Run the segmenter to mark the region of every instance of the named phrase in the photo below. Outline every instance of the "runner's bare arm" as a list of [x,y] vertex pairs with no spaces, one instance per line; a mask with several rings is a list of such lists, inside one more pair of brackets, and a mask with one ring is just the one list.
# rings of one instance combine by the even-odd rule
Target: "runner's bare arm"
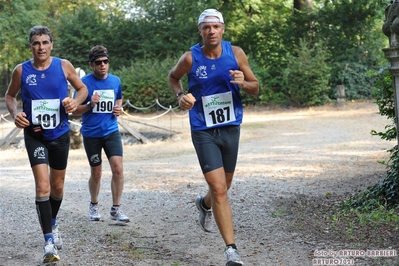
[[74,67],[73,66],[68,60],[64,59],[62,59],[62,65],[65,75],[67,79],[77,92],[74,98],[66,97],[62,102],[66,110],[66,112],[71,113],[75,111],[79,105],[83,103],[83,102],[86,98],[88,94],[88,91],[86,85],[85,85],[77,74]]
[[242,90],[251,95],[257,95],[259,92],[259,83],[257,79],[251,69],[249,63],[247,57],[244,52],[240,47],[233,46],[233,51],[236,59],[239,66],[240,70],[231,70],[230,73],[233,79],[231,83],[237,84]]
[[5,100],[7,108],[11,116],[13,117],[15,125],[19,128],[24,128],[30,125],[30,123],[26,118],[26,114],[23,112],[18,112],[17,106],[17,102],[16,97],[19,91],[21,86],[22,66],[23,65],[19,64],[13,69],[11,80],[5,95]]
[[194,106],[194,102],[184,94],[178,94],[185,91],[184,90],[181,80],[181,78],[189,72],[192,66],[192,56],[191,51],[183,54],[180,58],[176,65],[170,70],[168,77],[168,82],[170,87],[172,91],[175,95],[179,95],[178,98],[180,108],[187,110],[189,110]]

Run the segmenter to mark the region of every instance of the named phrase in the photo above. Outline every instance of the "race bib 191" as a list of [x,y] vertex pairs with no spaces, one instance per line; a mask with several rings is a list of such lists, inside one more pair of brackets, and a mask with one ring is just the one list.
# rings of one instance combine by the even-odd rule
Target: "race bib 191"
[[53,129],[59,125],[60,121],[60,99],[42,99],[40,100],[32,100],[31,108],[32,116],[32,123],[35,125],[40,125],[44,129]]

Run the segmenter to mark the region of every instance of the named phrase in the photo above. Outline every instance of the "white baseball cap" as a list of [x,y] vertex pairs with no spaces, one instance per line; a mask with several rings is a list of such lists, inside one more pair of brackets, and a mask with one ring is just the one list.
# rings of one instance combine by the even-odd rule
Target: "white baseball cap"
[[[224,20],[222,14],[218,11],[215,9],[207,9],[203,11],[199,17],[198,21],[198,25],[204,22],[219,22],[224,24]],[[212,18],[207,18],[209,17],[214,17]]]

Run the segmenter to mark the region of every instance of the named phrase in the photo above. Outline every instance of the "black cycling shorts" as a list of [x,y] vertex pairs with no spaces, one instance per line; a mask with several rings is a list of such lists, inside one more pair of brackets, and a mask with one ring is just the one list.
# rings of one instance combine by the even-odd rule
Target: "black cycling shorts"
[[103,149],[108,159],[113,156],[123,156],[123,152],[122,145],[121,136],[119,131],[116,131],[102,138],[94,138],[84,137],[83,140],[84,146],[89,163],[92,167],[96,166],[101,165],[102,161],[102,149]]
[[192,141],[195,148],[200,165],[203,173],[206,173],[224,166],[225,172],[232,173],[235,171],[238,153],[240,133],[240,126],[225,126],[199,131],[191,131]]
[[32,136],[30,129],[25,129],[24,134],[25,146],[27,151],[31,167],[40,164],[47,164],[52,168],[58,170],[62,170],[66,169],[69,151],[70,141],[69,131],[65,133],[58,138],[50,141],[45,139],[41,136]]

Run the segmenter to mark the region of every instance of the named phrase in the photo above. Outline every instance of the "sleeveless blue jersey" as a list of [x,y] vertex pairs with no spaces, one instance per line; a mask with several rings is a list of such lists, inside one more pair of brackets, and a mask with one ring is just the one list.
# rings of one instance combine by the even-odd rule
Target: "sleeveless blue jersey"
[[[23,110],[31,124],[41,124],[43,129],[43,137],[47,140],[53,140],[61,136],[69,130],[68,116],[62,104],[62,100],[66,97],[68,97],[68,83],[62,67],[62,62],[60,58],[52,57],[52,61],[49,67],[45,70],[38,70],[34,68],[30,59],[22,63],[21,90],[21,97],[23,105]],[[50,102],[54,102],[51,107],[45,105]],[[55,102],[59,102],[58,106],[55,106]],[[55,116],[59,114],[59,119]],[[41,103],[34,104],[34,102],[39,102]],[[33,111],[34,113],[34,117],[32,117]]]
[[95,138],[101,138],[119,130],[117,117],[113,113],[113,109],[117,99],[122,99],[122,88],[120,78],[109,73],[106,79],[96,79],[92,72],[82,78],[82,80],[88,88],[88,97],[84,103],[88,102],[95,91],[101,95],[99,103],[92,109],[82,115],[82,134],[84,137]]
[[[200,44],[197,44],[191,47],[192,57],[192,67],[188,75],[188,92],[192,94],[196,99],[194,106],[189,112],[191,130],[201,130],[230,125],[239,125],[242,123],[243,111],[239,87],[235,84],[229,83],[232,79],[228,70],[240,70],[234,55],[230,42],[222,41],[222,53],[220,57],[216,59],[209,59],[202,52]],[[225,93],[230,92],[232,99],[232,105],[234,110],[230,111],[234,113],[235,119],[230,121],[224,117],[222,108],[218,108],[217,96],[212,98],[215,108],[204,109],[207,105],[203,103],[204,97],[209,96],[209,98],[220,93]],[[207,115],[216,121],[213,124],[207,123],[205,117]],[[221,124],[216,122],[220,120],[224,122]]]

